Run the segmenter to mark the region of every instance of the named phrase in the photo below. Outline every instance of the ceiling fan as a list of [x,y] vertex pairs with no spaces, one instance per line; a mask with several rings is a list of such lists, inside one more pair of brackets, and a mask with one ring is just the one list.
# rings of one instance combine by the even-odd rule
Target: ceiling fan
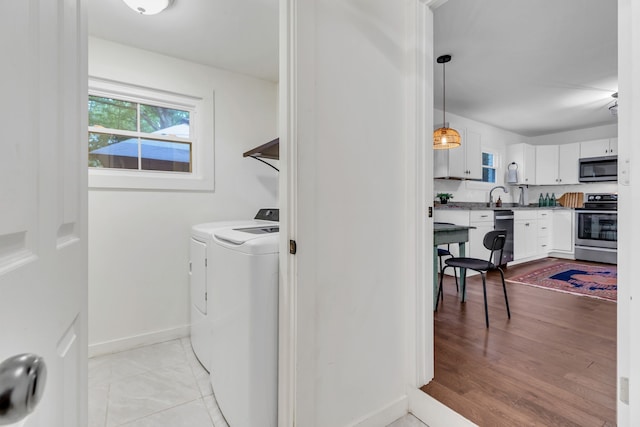
[[616,92],[611,95],[614,99],[613,104],[608,107],[610,113],[613,117],[617,117],[618,111],[618,104],[617,100],[618,96],[618,92]]

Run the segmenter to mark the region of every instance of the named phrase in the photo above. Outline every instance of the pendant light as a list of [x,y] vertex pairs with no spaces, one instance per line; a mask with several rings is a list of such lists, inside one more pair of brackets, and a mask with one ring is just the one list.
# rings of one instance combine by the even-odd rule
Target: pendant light
[[443,67],[443,123],[442,127],[434,131],[433,138],[433,149],[447,149],[459,147],[461,143],[461,138],[459,133],[454,129],[448,127],[445,118],[445,63],[450,62],[451,58],[451,55],[443,55],[437,58],[437,63],[441,63]]
[[174,0],[123,0],[131,9],[143,15],[153,15],[157,14],[161,12],[171,5]]

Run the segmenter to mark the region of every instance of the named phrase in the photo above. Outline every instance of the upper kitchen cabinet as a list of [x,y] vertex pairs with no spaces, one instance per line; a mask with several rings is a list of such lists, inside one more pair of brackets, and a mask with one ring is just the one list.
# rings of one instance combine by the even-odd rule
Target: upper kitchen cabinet
[[602,139],[590,141],[580,142],[580,157],[583,158],[597,157],[617,155],[618,151],[618,138],[612,138],[608,139]]
[[572,143],[570,144],[536,146],[536,164],[535,168],[536,172],[536,185],[554,185],[575,184],[579,184],[578,175],[578,163],[580,155],[580,143]]
[[460,147],[446,150],[434,150],[434,178],[448,178],[457,179],[482,180],[482,165],[481,134],[468,129],[463,131],[458,129],[462,137],[462,142]]
[[523,143],[519,143],[517,144],[509,145],[507,148],[507,169],[509,169],[514,162],[517,166],[517,182],[508,182],[508,179],[504,181],[513,184],[532,185],[536,184],[536,151],[535,146]]

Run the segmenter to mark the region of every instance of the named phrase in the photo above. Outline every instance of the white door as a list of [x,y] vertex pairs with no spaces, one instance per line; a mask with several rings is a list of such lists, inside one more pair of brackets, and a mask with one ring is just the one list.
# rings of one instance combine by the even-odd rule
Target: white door
[[[86,0],[3,0],[0,4],[0,49],[2,56],[0,87],[0,204],[0,362],[16,354],[30,353],[42,356],[47,368],[46,382],[41,400],[30,415],[18,424],[28,427],[85,427],[87,423],[86,393],[87,331],[87,264],[86,89]],[[5,377],[0,387],[8,385]]]

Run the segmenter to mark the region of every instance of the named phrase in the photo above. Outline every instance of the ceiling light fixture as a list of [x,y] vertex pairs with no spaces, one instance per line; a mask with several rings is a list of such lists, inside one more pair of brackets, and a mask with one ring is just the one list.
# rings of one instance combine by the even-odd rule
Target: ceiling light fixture
[[159,13],[168,8],[173,2],[173,0],[123,0],[130,8],[140,14],[145,15],[154,15]]
[[442,55],[437,58],[437,63],[443,64],[443,127],[435,130],[433,136],[433,149],[447,149],[459,147],[461,144],[461,138],[459,133],[454,129],[448,127],[445,118],[445,64],[451,60],[451,55]]

